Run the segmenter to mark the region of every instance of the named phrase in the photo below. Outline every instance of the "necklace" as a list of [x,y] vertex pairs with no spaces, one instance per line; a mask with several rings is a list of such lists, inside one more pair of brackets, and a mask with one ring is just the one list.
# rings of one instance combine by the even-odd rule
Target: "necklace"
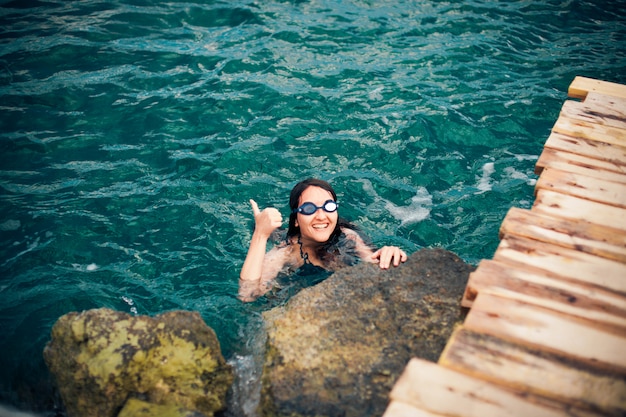
[[300,255],[304,262],[304,264],[311,264],[310,260],[309,259],[308,253],[303,252],[301,238],[300,234],[298,237],[298,242],[300,249]]

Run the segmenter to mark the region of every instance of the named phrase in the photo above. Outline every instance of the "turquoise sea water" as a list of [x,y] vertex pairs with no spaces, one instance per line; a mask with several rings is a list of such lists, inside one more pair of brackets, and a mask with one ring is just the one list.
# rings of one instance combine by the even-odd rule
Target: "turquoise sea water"
[[626,7],[622,1],[589,2],[583,1],[258,1],[14,1],[0,1],[0,403],[25,409],[52,410],[46,389],[47,373],[41,354],[54,321],[66,312],[102,307],[151,316],[172,309],[197,310],[218,335],[225,357],[242,370],[258,345],[259,314],[268,304],[264,299],[246,306],[237,300],[237,280],[253,225],[248,199],[280,208],[286,218],[288,194],[295,182],[313,175],[330,181],[338,192],[342,215],[359,224],[375,244],[397,244],[409,252],[433,246],[448,248],[472,264],[494,255],[500,224],[510,206],[529,208],[533,202],[534,165],[565,98],[568,86],[577,74],[626,84]]

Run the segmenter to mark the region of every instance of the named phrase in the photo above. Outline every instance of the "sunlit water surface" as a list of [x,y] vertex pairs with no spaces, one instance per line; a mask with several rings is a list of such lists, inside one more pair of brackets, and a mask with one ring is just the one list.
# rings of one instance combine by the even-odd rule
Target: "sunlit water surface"
[[197,310],[218,335],[224,354],[241,375],[229,414],[246,414],[255,399],[249,390],[257,376],[255,354],[262,345],[260,313],[273,303],[266,299],[245,306],[236,297],[238,276],[253,226],[249,197],[263,206],[274,205],[287,217],[287,196],[293,184],[311,175],[331,181],[339,195],[341,215],[357,222],[376,245],[397,244],[410,253],[425,247],[444,247],[472,263],[492,256],[498,242],[498,228],[510,206],[529,208],[533,201],[534,165],[576,74],[626,83],[624,2],[546,1],[197,1],[13,1],[0,3],[0,402],[24,409],[52,410],[46,389],[47,373],[41,354],[53,323],[66,312],[103,307],[149,316],[173,309]]

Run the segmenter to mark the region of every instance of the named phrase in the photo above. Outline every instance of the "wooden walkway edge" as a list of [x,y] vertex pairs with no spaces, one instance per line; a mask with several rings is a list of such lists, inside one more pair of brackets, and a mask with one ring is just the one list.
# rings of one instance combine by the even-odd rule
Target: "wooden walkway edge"
[[569,87],[568,94],[573,99],[565,102],[535,168],[540,177],[535,188],[535,203],[529,211],[512,207],[500,227],[500,243],[492,260],[483,260],[469,277],[462,305],[470,309],[464,323],[455,330],[437,364],[415,358],[411,360],[390,393],[390,404],[382,417],[457,416],[461,417],[542,416],[626,416],[626,86],[577,76]]

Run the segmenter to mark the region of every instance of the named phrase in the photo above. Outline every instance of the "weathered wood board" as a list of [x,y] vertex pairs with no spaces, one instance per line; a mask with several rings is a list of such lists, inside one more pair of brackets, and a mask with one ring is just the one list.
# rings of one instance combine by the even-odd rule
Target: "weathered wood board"
[[439,360],[439,364],[468,375],[515,389],[548,397],[584,408],[600,411],[611,416],[626,416],[626,375],[601,372],[565,357],[548,353],[519,344],[464,328],[459,328],[453,334]]
[[493,259],[505,263],[519,264],[541,270],[545,274],[552,274],[619,293],[621,295],[626,295],[626,264],[588,254],[580,251],[566,249],[558,246],[520,237],[509,235],[502,239],[497,249]]
[[584,221],[572,221],[568,219],[546,215],[536,211],[526,210],[514,207],[509,210],[500,228],[500,238],[509,235],[518,236],[553,244],[621,262],[626,263],[626,233],[616,233],[615,229]]
[[578,138],[557,133],[552,133],[548,138],[543,148],[549,148],[557,151],[561,151],[607,162],[612,165],[626,168],[626,146],[622,146],[610,145],[605,143]]
[[517,299],[549,309],[576,316],[596,323],[600,326],[609,327],[620,327],[626,330],[626,297],[611,291],[604,290],[581,282],[565,279],[561,277],[547,275],[540,270],[530,268],[523,265],[513,265],[503,262],[491,260],[483,260],[474,272],[470,274],[462,302],[463,307],[472,307],[473,303],[480,292],[494,292],[503,293],[508,290],[508,297]]
[[571,119],[580,120],[589,123],[618,128],[626,130],[626,99],[609,96],[592,92],[587,95],[584,102],[580,102],[569,100],[564,103],[561,110],[561,116]]
[[590,177],[576,173],[557,170],[555,169],[545,169],[536,184],[536,189],[540,189],[551,190],[589,200],[622,208],[626,208],[626,184],[622,183],[618,183]]
[[605,125],[600,125],[576,119],[571,119],[562,115],[560,115],[551,131],[558,133],[614,145],[623,146],[626,142],[626,130]]
[[564,171],[577,173],[594,178],[620,183],[626,183],[626,176],[624,172],[624,165],[610,160],[604,160],[548,148],[544,148],[536,164],[535,173],[539,175],[546,168],[552,168]]
[[558,312],[515,299],[488,292],[480,292],[464,323],[464,327],[470,330],[513,341],[530,347],[565,356],[601,371],[605,371],[626,375],[626,332],[622,328],[597,326],[594,322]]
[[[507,389],[481,379],[475,378],[421,359],[414,358],[410,360],[401,376],[390,393],[391,401],[405,404],[416,409],[447,416],[468,417],[511,417],[515,416],[552,417],[568,415],[585,416],[603,415],[601,413],[582,409],[550,399],[536,396],[526,392]],[[407,412],[405,407],[400,417],[413,416]],[[386,412],[383,417],[399,417]]]
[[591,78],[579,76],[576,76],[570,85],[568,91],[568,95],[573,98],[584,99],[589,92],[595,92],[606,95],[618,97],[626,98],[626,86],[621,84],[603,81]]
[[568,195],[551,191],[538,189],[532,210],[544,214],[562,218],[590,222],[607,227],[615,229],[617,233],[624,233],[626,230],[626,210],[621,208],[607,205]]
[[[626,97],[607,94],[603,94],[598,92],[589,92],[584,101],[584,105],[588,108],[590,113],[600,113],[610,115],[610,118],[615,119],[617,123],[626,123],[626,120],[618,120],[626,117]],[[603,121],[601,125],[607,121]]]

